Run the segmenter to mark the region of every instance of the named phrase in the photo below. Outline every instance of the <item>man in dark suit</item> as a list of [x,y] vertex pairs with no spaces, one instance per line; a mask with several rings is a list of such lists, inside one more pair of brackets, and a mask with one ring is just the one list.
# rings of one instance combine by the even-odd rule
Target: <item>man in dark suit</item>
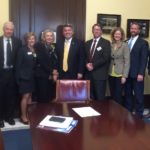
[[74,37],[73,36],[74,32],[73,30],[73,26],[69,24],[63,26],[63,34],[64,38],[56,43],[56,50],[58,58],[58,65],[59,79],[82,79],[83,77],[84,70],[85,64],[85,57],[84,46],[83,42],[78,39]]
[[15,91],[16,87],[14,75],[14,71],[16,59],[17,52],[19,48],[21,45],[21,41],[14,37],[13,36],[14,28],[14,24],[11,22],[5,22],[3,28],[3,36],[0,37],[0,126],[1,128],[4,127],[4,118],[10,125],[14,125],[15,123],[15,121],[13,119],[13,115],[15,100],[15,95],[16,95]]
[[86,55],[86,70],[87,68],[86,74],[86,78],[90,80],[91,82],[91,98],[97,100],[103,100],[105,97],[106,85],[106,81],[108,77],[108,72],[110,60],[111,49],[110,42],[107,40],[101,37],[102,33],[102,29],[100,25],[98,24],[94,24],[92,28],[93,38],[85,43]]
[[[149,48],[148,59],[148,66],[147,64],[148,75],[150,75],[150,50]],[[143,116],[146,118],[150,118],[150,109],[149,107],[148,113]]]
[[[142,118],[143,117],[144,105],[144,78],[145,70],[147,62],[148,55],[148,51],[149,45],[148,47],[148,42],[139,37],[140,31],[140,26],[138,23],[134,22],[135,23],[132,23],[130,27],[130,31],[131,37],[128,42],[128,45],[130,49],[130,68],[129,73],[126,84],[125,85],[125,98],[126,96],[125,102],[125,106],[128,110],[132,112],[133,111],[133,107],[135,104],[135,110],[137,115]],[[132,96],[135,96],[135,100],[134,102],[134,97]]]

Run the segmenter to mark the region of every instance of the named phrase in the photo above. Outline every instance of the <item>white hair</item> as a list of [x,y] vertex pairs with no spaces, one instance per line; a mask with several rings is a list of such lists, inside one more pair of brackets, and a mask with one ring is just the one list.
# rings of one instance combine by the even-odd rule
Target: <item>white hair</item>
[[52,32],[52,35],[55,41],[55,36],[53,31],[49,29],[46,29],[42,32],[41,37],[42,41],[44,41],[46,33],[50,32],[51,34]]
[[5,27],[10,26],[14,29],[14,23],[10,21],[8,21],[4,23],[3,28],[4,30]]

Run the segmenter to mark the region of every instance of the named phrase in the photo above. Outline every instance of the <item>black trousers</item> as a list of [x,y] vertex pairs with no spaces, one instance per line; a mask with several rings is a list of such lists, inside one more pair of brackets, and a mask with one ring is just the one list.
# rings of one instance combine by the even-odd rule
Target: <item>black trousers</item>
[[2,120],[6,118],[13,118],[15,105],[16,93],[16,87],[15,80],[14,76],[13,69],[0,69],[0,120]]
[[36,84],[35,82],[36,87],[35,90],[36,88],[37,102],[46,103],[51,101],[55,96],[55,83],[53,81],[46,78],[38,77],[36,77]]
[[123,101],[122,98],[123,84],[121,84],[121,77],[115,77],[109,76],[109,84],[110,92],[111,96],[113,99],[114,100],[118,103],[122,105]]
[[91,82],[90,93],[91,97],[90,95],[91,99],[98,100],[104,100],[105,99],[106,87],[106,80],[90,80]]
[[90,80],[90,98],[94,100],[105,100],[106,88],[106,80],[97,80],[93,79],[92,73],[90,72],[89,72],[85,74],[85,78],[86,80]]

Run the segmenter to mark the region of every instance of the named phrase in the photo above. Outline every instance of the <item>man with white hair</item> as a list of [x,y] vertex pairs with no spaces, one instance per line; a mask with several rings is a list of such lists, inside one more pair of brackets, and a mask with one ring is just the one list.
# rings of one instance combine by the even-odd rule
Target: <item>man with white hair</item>
[[14,71],[16,58],[17,52],[21,45],[21,41],[19,40],[13,36],[14,30],[14,26],[13,22],[7,21],[9,22],[5,22],[3,26],[3,34],[0,38],[0,128],[3,128],[4,126],[4,120],[10,124],[11,125],[15,125],[15,122],[13,118],[14,109],[15,99],[15,91],[16,89],[15,84]]

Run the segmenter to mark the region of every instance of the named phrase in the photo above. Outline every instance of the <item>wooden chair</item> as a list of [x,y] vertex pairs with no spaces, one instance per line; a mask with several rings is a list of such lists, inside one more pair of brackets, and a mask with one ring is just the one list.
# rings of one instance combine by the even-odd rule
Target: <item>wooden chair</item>
[[57,80],[56,85],[56,97],[55,101],[58,102],[82,102],[89,101],[90,99],[90,81],[88,80]]
[[4,150],[4,145],[2,136],[1,129],[0,131],[0,150]]

